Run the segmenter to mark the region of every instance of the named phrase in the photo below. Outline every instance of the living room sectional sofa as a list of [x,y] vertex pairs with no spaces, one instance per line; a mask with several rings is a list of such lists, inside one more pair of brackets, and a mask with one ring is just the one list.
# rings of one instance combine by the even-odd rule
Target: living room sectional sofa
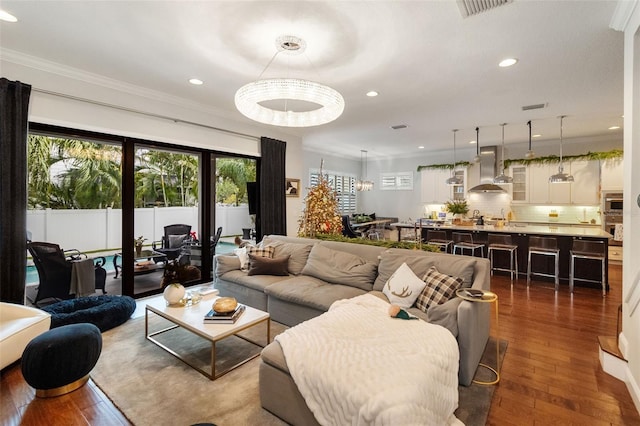
[[[404,261],[420,278],[430,266],[436,266],[439,272],[462,278],[464,286],[484,290],[490,290],[490,274],[488,259],[415,250],[395,249],[351,243],[272,235],[263,238],[262,245],[274,247],[273,258],[288,256],[288,276],[266,275],[251,275],[245,270],[241,270],[239,257],[230,255],[216,255],[214,260],[215,274],[215,286],[223,296],[235,297],[239,302],[269,312],[273,321],[291,326],[323,314],[335,301],[356,296],[370,292],[386,300],[382,291],[386,281]],[[460,351],[459,383],[466,386],[471,383],[489,336],[490,313],[489,304],[468,302],[455,297],[447,302],[430,308],[425,312],[415,307],[409,308],[408,312],[426,321],[444,326],[456,337]],[[361,266],[354,264],[355,259],[360,259]]]

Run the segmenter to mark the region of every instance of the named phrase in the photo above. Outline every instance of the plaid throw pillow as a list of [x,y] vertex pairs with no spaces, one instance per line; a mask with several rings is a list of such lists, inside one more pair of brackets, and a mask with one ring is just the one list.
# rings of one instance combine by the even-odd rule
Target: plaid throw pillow
[[423,279],[426,285],[416,301],[416,307],[425,312],[431,306],[441,304],[449,300],[454,296],[457,289],[461,287],[463,282],[461,278],[451,276],[438,272],[436,268],[433,266],[427,270]]
[[[252,246],[247,249],[247,254],[250,255],[269,258],[273,258],[274,248],[274,247],[269,246],[263,247],[257,246]],[[249,257],[249,270],[251,267],[251,260]]]

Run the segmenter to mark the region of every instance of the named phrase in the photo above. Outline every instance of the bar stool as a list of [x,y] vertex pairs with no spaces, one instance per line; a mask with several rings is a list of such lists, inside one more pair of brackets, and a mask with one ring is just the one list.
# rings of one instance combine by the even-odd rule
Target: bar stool
[[[536,275],[550,277],[554,277],[555,287],[555,291],[558,291],[559,285],[559,257],[560,251],[557,245],[557,241],[555,237],[544,237],[530,236],[529,239],[528,262],[527,275],[527,286],[529,286],[531,278],[531,275]],[[543,273],[541,272],[532,272],[531,268],[532,264],[532,255],[553,256],[555,263],[554,274]]]
[[452,252],[450,248],[453,244],[453,240],[447,238],[446,231],[438,230],[427,230],[427,244],[435,245],[439,247],[441,251],[447,253]]
[[[491,268],[491,275],[493,275],[493,270],[506,271],[510,272],[511,281],[513,281],[514,271],[517,280],[518,274],[518,256],[517,252],[518,246],[513,244],[511,235],[503,234],[488,234],[488,256],[490,260]],[[510,269],[494,267],[493,256],[495,250],[509,253],[510,265]]]
[[475,256],[476,249],[480,249],[481,257],[484,257],[484,249],[485,245],[481,243],[473,243],[473,237],[471,233],[452,232],[453,245],[453,249],[452,254],[456,254],[458,249],[460,249],[460,254],[464,256],[464,250],[466,249],[472,251],[472,256]]
[[[570,252],[571,261],[570,262],[570,275],[569,280],[570,288],[570,292],[573,293],[574,284],[574,280],[601,283],[603,296],[606,296],[606,278],[605,261],[606,259],[604,241],[598,241],[575,239],[574,238]],[[575,275],[575,260],[578,259],[599,260],[601,263],[601,280],[594,280],[583,278],[577,278]]]

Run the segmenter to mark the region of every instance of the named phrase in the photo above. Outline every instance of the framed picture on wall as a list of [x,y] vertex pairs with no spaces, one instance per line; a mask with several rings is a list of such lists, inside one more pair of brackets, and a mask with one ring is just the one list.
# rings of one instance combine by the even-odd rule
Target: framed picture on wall
[[286,196],[291,197],[299,197],[300,187],[300,179],[296,179],[286,178],[286,185],[285,190]]

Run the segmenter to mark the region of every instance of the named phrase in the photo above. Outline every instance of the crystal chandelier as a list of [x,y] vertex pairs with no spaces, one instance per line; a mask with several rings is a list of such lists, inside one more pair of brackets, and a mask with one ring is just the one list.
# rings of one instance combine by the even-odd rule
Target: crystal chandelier
[[367,180],[367,150],[361,150],[361,179],[357,180],[356,185],[356,191],[369,191],[373,189],[374,183],[373,181]]
[[[283,52],[287,54],[296,55],[302,54],[306,47],[305,41],[298,37],[285,35],[276,39],[277,51],[261,74],[258,80],[244,85],[235,94],[235,105],[242,114],[251,119],[258,122],[271,125],[290,127],[306,127],[326,124],[338,118],[344,110],[344,100],[340,93],[329,87],[312,81],[290,78],[259,79],[279,53]],[[319,105],[319,108],[305,111],[294,111],[290,108],[289,101],[299,101]],[[268,101],[282,101],[283,109],[274,109],[260,104]]]

